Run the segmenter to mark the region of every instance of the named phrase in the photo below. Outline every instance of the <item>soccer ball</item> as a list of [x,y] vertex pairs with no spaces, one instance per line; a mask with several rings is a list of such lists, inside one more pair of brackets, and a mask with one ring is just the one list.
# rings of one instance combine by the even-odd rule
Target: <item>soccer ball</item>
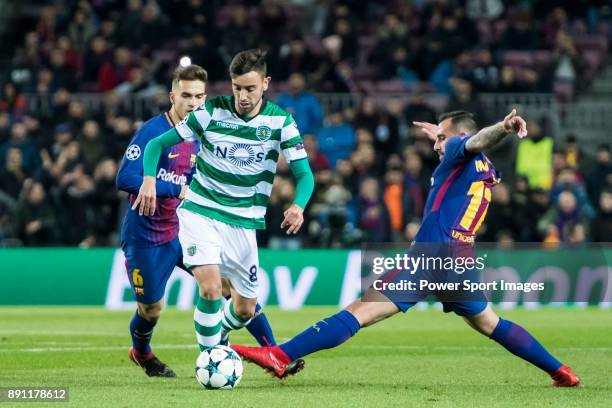
[[196,361],[195,374],[197,381],[204,387],[208,389],[231,389],[237,386],[242,378],[243,370],[242,360],[238,354],[228,346],[220,345],[216,346],[201,352]]

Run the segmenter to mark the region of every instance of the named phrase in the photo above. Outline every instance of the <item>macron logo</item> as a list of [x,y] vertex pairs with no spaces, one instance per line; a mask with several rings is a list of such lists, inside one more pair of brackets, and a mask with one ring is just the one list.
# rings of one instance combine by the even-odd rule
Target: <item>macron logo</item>
[[174,171],[170,172],[163,168],[160,168],[158,174],[157,173],[157,178],[163,181],[170,182],[174,184],[180,185],[184,185],[187,181],[187,177],[183,175],[179,176]]
[[219,127],[236,130],[237,128],[238,130],[239,126],[238,124],[228,123],[229,122],[216,121],[216,125]]

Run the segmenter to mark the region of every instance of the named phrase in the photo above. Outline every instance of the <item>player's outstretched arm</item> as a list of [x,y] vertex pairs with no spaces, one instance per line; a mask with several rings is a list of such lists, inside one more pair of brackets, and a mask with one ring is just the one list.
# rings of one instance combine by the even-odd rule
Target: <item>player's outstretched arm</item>
[[309,164],[307,158],[292,161],[289,166],[296,181],[296,195],[292,204],[284,213],[284,219],[281,224],[281,228],[288,227],[286,234],[296,234],[300,229],[304,221],[303,214],[304,209],[308,203],[314,189],[314,178]]
[[465,145],[466,150],[472,153],[479,153],[494,146],[502,140],[506,136],[513,133],[517,134],[521,139],[527,135],[526,121],[523,118],[517,115],[516,109],[513,109],[504,119],[504,120],[493,125],[482,129],[479,132],[468,139]]
[[144,166],[144,174],[143,181],[136,199],[132,207],[133,210],[139,208],[139,215],[150,216],[154,213],[156,205],[156,176],[157,167],[161,154],[163,150],[174,145],[182,142],[183,140],[174,129],[170,129],[161,135],[149,141],[145,149],[143,158]]

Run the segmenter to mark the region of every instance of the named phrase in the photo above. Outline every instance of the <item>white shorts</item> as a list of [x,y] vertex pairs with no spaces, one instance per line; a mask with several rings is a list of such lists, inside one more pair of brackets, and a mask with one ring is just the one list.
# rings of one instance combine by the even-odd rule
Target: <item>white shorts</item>
[[219,265],[221,276],[228,279],[236,291],[245,298],[257,298],[258,292],[258,283],[257,272],[259,267],[258,260],[258,250],[256,238],[256,230],[237,227],[179,207],[177,213],[179,221],[179,240],[182,246],[183,262],[187,267],[206,265]]

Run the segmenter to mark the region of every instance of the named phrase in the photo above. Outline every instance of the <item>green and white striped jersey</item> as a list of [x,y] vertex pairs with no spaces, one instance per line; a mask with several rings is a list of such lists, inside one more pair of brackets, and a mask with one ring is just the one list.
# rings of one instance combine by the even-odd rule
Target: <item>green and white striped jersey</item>
[[232,225],[252,229],[265,229],[264,219],[271,192],[279,154],[281,149],[288,162],[306,158],[307,156],[298,128],[292,116],[277,105],[264,99],[262,109],[257,116],[244,120],[236,113],[232,96],[220,96],[208,101],[181,121],[175,128],[180,137],[187,141],[199,140],[201,144],[196,160],[196,170],[185,199],[180,207]]

